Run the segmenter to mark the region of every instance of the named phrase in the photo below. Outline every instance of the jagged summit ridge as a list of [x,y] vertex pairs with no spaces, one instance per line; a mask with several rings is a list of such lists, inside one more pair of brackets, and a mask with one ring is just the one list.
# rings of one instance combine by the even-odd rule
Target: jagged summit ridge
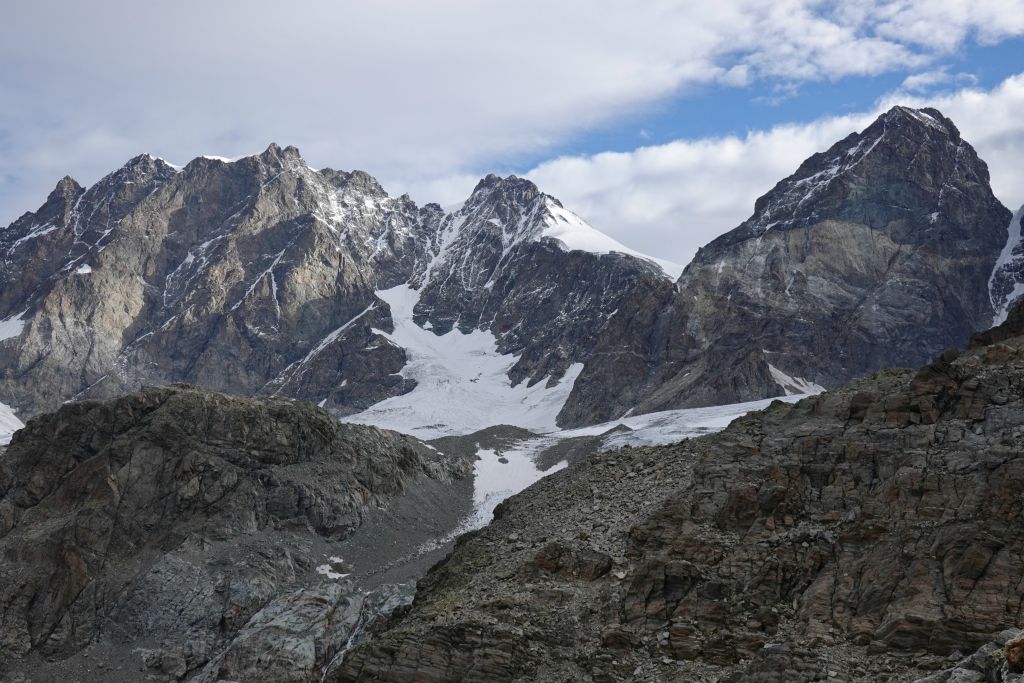
[[749,401],[781,394],[790,386],[830,386],[886,365],[912,365],[964,340],[990,322],[1007,278],[992,274],[1007,239],[1008,212],[990,192],[987,167],[940,112],[897,107],[806,162],[757,202],[752,218],[704,247],[675,283],[673,268],[636,254],[598,232],[527,179],[488,175],[462,205],[448,209],[391,196],[368,173],[309,168],[296,148],[271,145],[262,153],[233,160],[200,157],[179,168],[144,154],[88,189],[64,179],[43,207],[0,232],[0,321],[13,333],[0,341],[0,399],[26,416],[71,398],[114,396],[142,385],[186,381],[245,395],[278,395],[310,400],[343,414],[356,413],[416,387],[408,349],[395,342],[395,317],[386,294],[408,284],[401,315],[434,334],[485,332],[498,364],[507,362],[508,387],[573,384],[557,424],[573,427],[653,410]]
[[[977,156],[973,148],[962,139],[956,126],[937,110],[931,108],[917,109],[896,105],[862,131],[853,133],[824,152],[813,155],[803,162],[793,175],[781,181],[769,192],[756,201],[753,215],[736,230],[712,242],[709,247],[727,238],[734,240],[760,236],[766,231],[805,227],[827,215],[824,209],[846,209],[839,212],[843,219],[878,226],[880,218],[850,205],[867,178],[878,179],[880,168],[890,167],[886,175],[887,199],[896,202],[912,198],[919,199],[926,193],[933,197],[931,209],[922,215],[907,215],[906,220],[921,223],[935,222],[947,208],[944,194],[928,184],[914,185],[938,165],[951,164],[969,174],[968,182],[987,185],[989,178],[987,166]],[[909,170],[912,177],[901,177],[902,170]]]
[[[187,381],[242,394],[270,394],[307,398],[344,412],[357,411],[412,386],[400,374],[407,354],[381,336],[393,328],[389,308],[375,293],[412,281],[419,289],[432,282],[478,282],[465,272],[482,275],[479,284],[505,276],[525,284],[527,245],[544,241],[548,224],[570,224],[576,233],[600,235],[527,180],[487,176],[463,207],[446,214],[436,203],[420,207],[407,196],[393,197],[367,172],[309,168],[296,147],[271,144],[264,152],[231,160],[201,156],[180,167],[150,155],[139,155],[86,189],[70,178],[62,180],[42,208],[0,231],[0,320],[16,319],[18,332],[0,345],[0,395],[26,416],[71,398],[112,396],[148,383]],[[583,350],[562,345],[530,352],[533,379],[558,378]],[[570,257],[590,271],[625,257],[621,270],[626,289],[637,274],[663,273],[645,257],[611,256],[608,251]],[[480,261],[474,251],[480,240],[494,240],[507,258],[499,263]],[[522,355],[531,342],[524,335],[501,351]],[[580,248],[560,239],[555,259],[570,258],[564,249]],[[586,290],[595,278],[586,275],[579,287]],[[478,318],[479,329],[489,330],[489,320]],[[451,250],[470,249],[458,259]]]

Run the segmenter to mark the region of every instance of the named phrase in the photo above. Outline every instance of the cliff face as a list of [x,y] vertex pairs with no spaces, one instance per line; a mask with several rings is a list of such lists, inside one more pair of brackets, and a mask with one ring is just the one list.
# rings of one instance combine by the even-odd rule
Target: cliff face
[[868,127],[805,161],[795,173],[758,200],[751,218],[701,249],[680,278],[675,297],[660,309],[640,301],[629,303],[644,321],[610,326],[598,349],[610,362],[589,366],[579,380],[591,396],[606,395],[601,387],[619,385],[612,393],[622,399],[614,408],[582,395],[563,412],[568,423],[582,423],[634,407],[636,412],[741,401],[782,394],[781,375],[832,387],[886,366],[918,366],[950,346],[963,346],[975,331],[988,328],[994,316],[988,284],[1007,239],[1010,214],[990,192],[988,169],[952,123],[936,111],[895,107]]
[[403,282],[426,255],[425,229],[434,214],[416,208],[407,198],[390,199],[369,175],[310,170],[294,149],[271,146],[265,153],[230,163],[200,157],[178,172],[159,159],[141,156],[85,191],[64,180],[40,212],[26,215],[2,233],[4,309],[26,321],[18,337],[0,345],[0,389],[10,405],[25,415],[54,408],[68,398],[113,396],[149,383],[192,382],[241,395],[280,392],[320,399],[349,383],[341,398],[358,409],[402,388],[400,378],[384,379],[404,365],[404,353],[384,345],[367,349],[371,326],[388,327],[387,311],[374,306],[374,290]]
[[410,610],[382,626],[371,641],[353,651],[330,680],[602,680],[697,681],[912,680],[955,662],[1005,629],[1022,627],[1019,585],[1024,578],[1024,333],[1019,312],[993,341],[961,354],[951,351],[918,371],[891,370],[792,405],[780,403],[739,419],[719,434],[666,447],[606,453],[550,476],[500,506],[492,525],[460,541],[451,557],[427,575]]

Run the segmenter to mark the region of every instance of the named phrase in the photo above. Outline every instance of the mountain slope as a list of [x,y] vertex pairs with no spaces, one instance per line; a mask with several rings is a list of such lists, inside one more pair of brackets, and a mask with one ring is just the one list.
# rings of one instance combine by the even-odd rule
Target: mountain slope
[[577,383],[581,395],[572,397],[562,415],[563,423],[574,424],[609,418],[629,409],[640,411],[751,400],[784,393],[778,378],[787,376],[830,387],[883,367],[921,364],[945,348],[963,345],[975,331],[989,327],[994,313],[988,284],[1006,240],[1010,214],[990,192],[988,169],[950,121],[936,111],[895,107],[862,131],[809,158],[796,171],[756,202],[754,213],[746,222],[700,249],[679,280],[676,294],[667,303],[630,302],[644,322],[626,321],[610,326],[596,349],[606,361],[588,366]]
[[854,384],[789,405],[780,402],[740,418],[719,434],[667,446],[597,454],[550,476],[500,505],[490,526],[460,539],[452,555],[420,581],[413,607],[381,625],[370,641],[354,650],[327,680],[731,681],[912,680],[957,661],[1005,629],[1024,626],[1018,587],[1024,579],[1024,447],[1024,309],[1021,305],[1011,324],[962,355],[953,350],[918,371],[887,370]]
[[139,665],[145,660],[156,680],[181,679],[187,672],[211,681],[223,678],[313,681],[370,611],[375,598],[344,579],[354,571],[345,542],[369,519],[410,491],[421,487],[453,506],[451,481],[468,473],[470,464],[405,436],[368,427],[338,424],[327,412],[297,401],[234,398],[181,385],[148,390],[111,400],[77,402],[35,419],[17,433],[0,462],[0,631],[0,678],[11,681],[19,670],[35,680],[140,680]]

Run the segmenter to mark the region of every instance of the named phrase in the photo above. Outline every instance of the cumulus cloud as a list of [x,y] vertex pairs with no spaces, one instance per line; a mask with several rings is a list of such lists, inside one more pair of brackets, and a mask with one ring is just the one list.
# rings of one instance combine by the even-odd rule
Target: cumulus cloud
[[1008,79],[990,91],[971,88],[924,98],[902,92],[883,97],[872,111],[822,119],[801,125],[784,125],[743,135],[677,141],[627,152],[559,158],[539,165],[526,175],[600,229],[636,249],[686,264],[699,247],[740,223],[752,213],[755,199],[794,171],[805,158],[827,148],[850,133],[865,128],[874,118],[895,104],[936,107],[953,120],[989,165],[994,193],[1012,209],[1024,202],[1024,118],[1024,73]]
[[35,206],[65,172],[87,184],[143,150],[180,163],[202,153],[234,156],[261,151],[270,140],[299,146],[312,165],[367,169],[399,191],[412,190],[418,200],[451,201],[469,174],[521,166],[577,136],[703,86],[740,87],[766,80],[783,90],[799,82],[923,69],[972,40],[992,41],[1024,33],[1024,2],[860,0],[839,3],[820,0],[654,0],[642,3],[593,0],[495,2],[390,0],[358,3],[256,0],[184,1],[167,3],[98,0],[89,3],[37,0],[5,8],[0,36],[0,224]]
[[960,73],[954,74],[950,73],[948,68],[940,68],[909,75],[901,84],[902,91],[909,93],[919,93],[931,91],[937,88],[954,84],[963,86],[976,84],[979,79],[971,73]]

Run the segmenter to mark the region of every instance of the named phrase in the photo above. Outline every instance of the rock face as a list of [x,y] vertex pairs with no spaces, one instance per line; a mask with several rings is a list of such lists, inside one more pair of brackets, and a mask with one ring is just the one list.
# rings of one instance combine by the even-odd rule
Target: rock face
[[65,177],[37,212],[24,215],[0,234],[0,399],[23,417],[58,407],[65,399],[114,397],[147,384],[187,382],[237,394],[296,397],[348,415],[415,388],[406,373],[411,354],[388,338],[398,318],[377,292],[407,283],[416,290],[413,320],[437,333],[485,331],[508,358],[508,385],[574,382],[557,418],[561,426],[593,424],[634,412],[745,401],[844,382],[889,365],[917,365],[989,324],[1016,294],[1020,240],[1008,239],[1009,212],[991,195],[986,166],[939,112],[896,107],[865,130],[814,156],[757,202],[752,218],[703,248],[676,283],[673,266],[639,255],[592,228],[526,179],[487,176],[461,206],[447,213],[434,203],[419,207],[406,196],[391,198],[367,173],[310,169],[294,147],[270,146],[264,153],[232,162],[200,157],[181,169],[142,155],[88,189]]
[[278,393],[321,398],[340,390],[342,400],[358,408],[402,388],[397,372],[406,361],[401,350],[369,343],[371,325],[388,329],[388,312],[375,306],[374,290],[405,281],[416,263],[426,258],[431,209],[421,211],[406,198],[390,199],[369,175],[310,170],[294,148],[271,146],[265,153],[230,163],[200,157],[178,172],[161,160],[142,155],[86,191],[65,178],[40,212],[24,216],[3,233],[2,308],[13,315],[26,310],[24,330],[0,349],[3,371],[0,389],[17,411],[27,414],[54,408],[67,398],[113,396],[147,383],[194,382],[238,394]]
[[[792,405],[780,403],[738,419],[719,434],[666,447],[630,449],[595,457],[551,476],[500,505],[490,526],[460,539],[451,557],[422,579],[412,608],[383,625],[370,641],[349,653],[331,680],[451,681],[558,680],[712,681],[913,680],[951,666],[1007,629],[1023,627],[1020,589],[1024,571],[1024,327],[1016,327],[996,342],[960,354],[951,350],[919,371],[891,370]],[[1004,680],[979,676],[933,680]]]
[[446,215],[435,203],[419,208],[406,196],[391,199],[367,173],[309,169],[295,148],[272,145],[264,153],[231,163],[200,157],[178,171],[159,159],[141,155],[87,190],[65,177],[38,212],[27,214],[0,233],[0,316],[13,331],[0,337],[0,397],[24,417],[57,407],[66,399],[115,396],[147,384],[187,382],[237,394],[288,396],[319,402],[341,414],[354,412],[413,387],[400,373],[407,354],[378,333],[394,330],[390,309],[374,292],[412,281],[424,292],[416,317],[443,332],[452,328],[489,330],[500,338],[500,351],[521,356],[509,382],[557,381],[571,363],[588,360],[595,332],[629,294],[671,285],[660,267],[592,229],[527,180],[488,176],[460,210]]
[[[975,331],[989,328],[994,315],[988,283],[1006,241],[1010,214],[990,192],[988,169],[950,121],[935,110],[895,107],[862,131],[809,158],[796,171],[756,202],[754,213],[746,222],[702,248],[680,278],[675,296],[660,307],[631,300],[629,307],[641,320],[612,320],[596,352],[607,360],[587,366],[579,381],[580,396],[565,407],[564,422],[571,424],[607,419],[631,408],[637,412],[753,400],[783,394],[784,376],[832,387],[884,367],[920,365],[949,346],[963,346]],[[1007,269],[999,274],[996,302],[1005,302]],[[617,403],[598,398],[610,394],[616,395]]]
[[[240,676],[239,680],[255,680],[244,672],[260,667],[265,680],[313,681],[344,644],[370,605],[388,601],[388,590],[369,596],[342,580],[341,560],[323,561],[333,544],[353,534],[369,510],[383,506],[418,480],[449,481],[469,471],[465,460],[445,457],[412,438],[370,427],[340,425],[325,411],[293,401],[239,399],[184,386],[170,386],[111,400],[77,402],[30,421],[15,437],[0,461],[0,675],[26,669],[29,661],[66,659],[98,642],[133,652],[142,646],[146,665],[175,679],[198,671],[201,680]],[[107,655],[110,666],[137,658]]]
[[[553,198],[540,192],[532,182],[514,177],[503,179],[491,175],[481,181],[465,204],[442,221],[437,259],[413,284],[422,284],[415,320],[443,334],[454,327],[466,332],[476,329],[490,330],[498,340],[498,350],[520,357],[509,373],[513,383],[525,380],[530,384],[549,378],[557,381],[572,362],[590,362],[595,338],[603,332],[620,307],[672,288],[663,266],[632,254],[582,222]],[[619,249],[604,254],[600,249]]]

